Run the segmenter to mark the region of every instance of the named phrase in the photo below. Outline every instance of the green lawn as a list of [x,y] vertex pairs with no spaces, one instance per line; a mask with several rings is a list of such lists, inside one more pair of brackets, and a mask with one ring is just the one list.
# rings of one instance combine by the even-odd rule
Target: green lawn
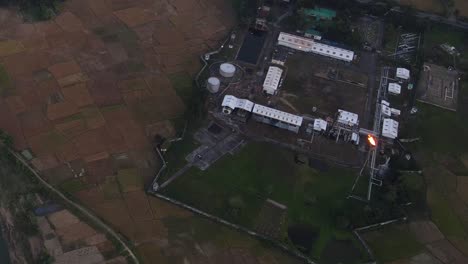
[[434,152],[444,154],[450,153],[455,154],[465,153],[468,149],[468,137],[462,135],[468,135],[468,123],[463,115],[457,112],[453,112],[445,110],[432,106],[424,104],[418,104],[419,112],[416,117],[408,125],[410,136],[420,137],[421,141],[417,145],[418,149],[429,152]]
[[453,210],[449,201],[441,194],[437,191],[430,189],[428,191],[428,202],[431,212],[431,218],[445,236],[452,237],[464,238],[466,235],[466,233],[462,223],[458,217]]
[[171,82],[171,83],[177,94],[186,104],[189,102],[191,97],[193,93],[193,81],[189,74],[185,72],[178,72],[180,73],[175,73],[168,76]]
[[65,191],[70,194],[72,194],[82,190],[86,188],[86,185],[79,179],[70,179],[72,180],[68,180],[60,184],[60,187]]
[[405,227],[398,227],[393,226],[377,231],[372,238],[368,239],[368,243],[372,249],[374,253],[377,260],[379,260],[379,263],[383,263],[392,261],[413,256],[421,252],[424,248],[424,246],[418,242],[413,234]]
[[8,94],[12,88],[12,85],[11,80],[7,72],[3,66],[3,65],[0,64],[0,95],[3,96],[8,95]]
[[335,215],[341,212],[345,205],[345,199],[352,184],[355,172],[343,169],[330,167],[328,171],[320,172],[305,165],[297,165],[294,161],[294,153],[277,147],[262,143],[251,143],[235,156],[226,156],[203,172],[194,168],[167,187],[164,192],[170,196],[201,209],[251,228],[260,209],[267,197],[288,206],[288,225],[303,224],[309,225],[319,230],[320,236],[311,253],[315,256],[319,256],[321,251],[334,236],[338,232],[335,227]]
[[120,185],[120,189],[124,192],[128,192],[143,189],[143,180],[141,176],[136,168],[133,168],[129,169],[122,169],[118,171],[117,178]]

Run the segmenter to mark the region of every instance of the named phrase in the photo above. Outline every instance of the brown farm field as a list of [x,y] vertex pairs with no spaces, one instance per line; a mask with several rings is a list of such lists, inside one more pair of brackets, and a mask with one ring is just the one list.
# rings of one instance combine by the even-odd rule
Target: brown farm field
[[455,8],[459,10],[461,16],[468,17],[468,1],[464,0],[454,0],[455,4]]
[[[13,136],[15,149],[19,151],[27,150],[33,155],[32,164],[48,181],[74,196],[132,242],[140,256],[147,263],[223,263],[224,258],[232,263],[289,263],[280,261],[262,261],[280,253],[260,245],[243,251],[242,260],[230,261],[239,254],[233,254],[225,243],[217,244],[218,240],[225,241],[235,231],[225,230],[219,233],[205,232],[214,225],[181,209],[146,195],[143,190],[144,184],[153,176],[158,163],[152,151],[151,140],[156,133],[175,134],[172,120],[184,114],[186,98],[191,95],[191,80],[200,68],[199,55],[219,45],[235,22],[235,16],[230,4],[222,0],[66,0],[58,16],[48,22],[25,22],[15,10],[0,9],[0,128]],[[68,238],[81,235],[64,233]],[[265,250],[258,254],[257,247]],[[183,80],[173,76],[184,76]]]

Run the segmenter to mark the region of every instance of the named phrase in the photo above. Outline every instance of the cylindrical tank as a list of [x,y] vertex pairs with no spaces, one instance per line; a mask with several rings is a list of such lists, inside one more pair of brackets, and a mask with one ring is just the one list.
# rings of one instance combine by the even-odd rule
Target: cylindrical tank
[[229,77],[233,77],[235,73],[236,69],[234,65],[229,63],[224,63],[220,65],[220,67],[219,72],[221,76],[229,78]]
[[210,77],[207,82],[207,89],[212,93],[217,93],[219,90],[220,84],[220,80],[218,78],[214,77]]

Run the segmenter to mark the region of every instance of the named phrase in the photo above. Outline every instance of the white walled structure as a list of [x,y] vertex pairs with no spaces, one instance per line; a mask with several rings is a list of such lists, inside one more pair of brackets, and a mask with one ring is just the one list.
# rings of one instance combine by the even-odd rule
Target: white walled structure
[[390,117],[391,115],[391,108],[388,106],[383,104],[381,105],[381,109],[382,115],[383,115],[387,117]]
[[327,127],[327,125],[328,125],[326,121],[322,119],[315,119],[314,122],[313,129],[318,132],[326,131]]
[[396,77],[404,80],[408,80],[410,77],[410,71],[408,69],[404,68],[397,68],[396,73]]
[[354,52],[349,50],[344,49],[321,43],[313,41],[314,40],[299,36],[282,32],[278,36],[278,45],[286,46],[293,49],[308,52],[312,52],[324,56],[348,62],[351,62],[354,58]]
[[400,85],[396,83],[389,83],[388,88],[388,92],[395,95],[399,95],[401,92],[401,85]]
[[354,58],[354,52],[340,48],[320,43],[316,42],[315,42],[312,48],[312,52],[320,55],[325,56],[344,61],[349,62],[351,62]]
[[278,41],[278,45],[286,46],[287,47],[298,50],[307,52],[311,52],[314,41],[310,39],[287,33],[282,32],[279,34]]
[[220,75],[227,78],[233,77],[236,71],[236,67],[233,64],[229,63],[222,63],[220,66],[219,71]]
[[352,126],[358,125],[359,123],[359,118],[357,114],[346,111],[339,109],[338,112],[338,120],[337,118],[338,123],[345,125]]
[[272,95],[276,94],[283,71],[280,67],[270,66],[267,74],[263,84],[263,91],[268,94]]
[[255,104],[252,111],[254,119],[260,122],[276,126],[280,128],[286,129],[296,133],[298,133],[303,121],[302,117],[285,112],[258,104]]
[[240,109],[251,113],[254,106],[254,103],[246,99],[241,99],[236,97],[232,95],[225,95],[222,104],[223,109],[223,113],[227,114],[231,114],[235,109]]
[[386,137],[387,138],[394,139],[398,137],[398,132],[399,124],[398,122],[394,120],[389,118],[385,118],[383,122],[382,131],[382,136]]

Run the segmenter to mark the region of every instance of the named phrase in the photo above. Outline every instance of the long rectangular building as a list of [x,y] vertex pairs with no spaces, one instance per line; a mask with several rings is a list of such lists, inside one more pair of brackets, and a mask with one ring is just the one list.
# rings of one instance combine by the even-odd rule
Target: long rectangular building
[[263,84],[263,91],[268,94],[273,95],[277,93],[277,91],[280,81],[283,71],[280,67],[270,66]]
[[303,117],[295,115],[262,105],[255,104],[252,111],[254,119],[260,122],[276,126],[280,128],[286,129],[296,133],[298,133],[303,121]]
[[354,58],[354,52],[352,51],[325,44],[317,42],[311,39],[287,33],[281,32],[278,38],[278,45],[286,46],[293,49],[302,51],[315,53],[324,56],[348,62],[351,62]]

